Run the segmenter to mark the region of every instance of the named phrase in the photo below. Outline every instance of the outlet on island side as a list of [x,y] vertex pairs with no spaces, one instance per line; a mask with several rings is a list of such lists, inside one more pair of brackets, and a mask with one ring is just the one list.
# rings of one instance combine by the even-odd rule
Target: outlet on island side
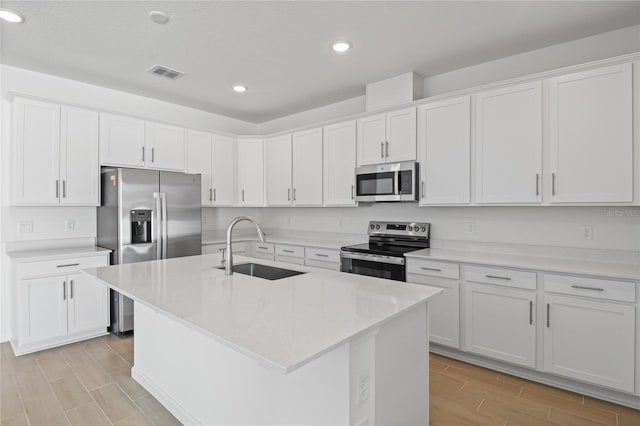
[[467,222],[466,225],[466,229],[468,234],[475,234],[475,223],[473,222]]
[[356,401],[357,405],[359,405],[367,400],[369,395],[369,371],[368,369],[359,373],[357,379],[357,390],[356,388],[357,396]]
[[66,232],[74,231],[75,227],[75,221],[73,220],[65,220],[64,224],[64,228]]

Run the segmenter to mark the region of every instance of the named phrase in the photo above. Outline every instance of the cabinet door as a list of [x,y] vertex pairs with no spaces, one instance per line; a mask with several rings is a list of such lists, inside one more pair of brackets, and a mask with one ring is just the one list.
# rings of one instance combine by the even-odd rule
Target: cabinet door
[[147,149],[146,166],[151,168],[158,169],[178,171],[185,171],[185,131],[183,128],[159,123],[146,122],[147,140]]
[[421,153],[421,196],[420,201],[422,205],[437,204],[466,204],[470,202],[470,97],[466,97],[420,106],[419,111],[420,130],[419,143],[419,149]]
[[18,305],[21,317],[19,335],[20,343],[33,343],[61,337],[67,335],[67,299],[66,276],[57,276],[20,281]]
[[628,63],[559,77],[549,80],[550,106],[550,150],[552,193],[551,202],[633,202],[633,136],[632,65]]
[[247,139],[238,139],[237,171],[238,175],[238,204],[241,206],[264,206],[264,143],[263,139]]
[[459,280],[448,279],[416,274],[407,274],[407,281],[411,283],[423,284],[444,289],[441,293],[433,297],[429,302],[429,340],[435,343],[459,349],[460,347],[459,284]]
[[187,162],[186,169],[187,173],[201,174],[201,204],[204,206],[211,206],[213,202],[212,171],[212,134],[193,130],[186,130],[187,146]]
[[386,139],[385,152],[386,162],[415,161],[416,157],[417,124],[416,123],[416,108],[408,108],[401,110],[393,111],[386,114]]
[[466,283],[465,294],[465,310],[466,314],[465,323],[465,350],[500,360],[528,367],[535,368],[535,339],[536,335],[535,316],[535,292],[483,285]]
[[101,283],[94,278],[83,274],[76,274],[67,276],[68,293],[68,329],[69,333],[81,332],[101,328],[106,328],[108,325],[108,289]]
[[540,184],[542,143],[541,98],[541,82],[535,82],[495,90],[479,94],[474,97],[476,115],[475,126],[476,202],[481,203],[535,203],[540,201]]
[[362,118],[357,120],[358,131],[357,132],[357,146],[358,166],[383,163],[385,162],[385,153],[386,123],[386,116],[384,113]]
[[323,190],[324,206],[356,206],[355,198],[356,136],[356,121],[350,121],[324,127],[323,138]]
[[218,206],[231,206],[234,204],[235,182],[235,177],[236,173],[235,166],[236,162],[235,153],[235,140],[230,136],[213,135],[213,149],[212,190],[213,205]]
[[98,112],[71,107],[61,106],[61,113],[60,176],[61,181],[60,204],[83,205],[89,205],[96,206],[100,204],[99,195],[100,178],[99,155],[99,116]]
[[100,164],[105,165],[122,166],[141,167],[145,166],[145,122],[138,119],[110,114],[100,113]]
[[14,204],[41,205],[57,205],[59,201],[60,180],[59,171],[60,123],[60,105],[40,101],[17,98],[13,102],[13,125],[14,133],[13,182]]
[[544,367],[545,371],[587,382],[629,392],[634,392],[635,332],[635,306],[548,294],[544,297],[547,316],[544,332]]
[[321,128],[318,128],[293,134],[293,200],[295,205],[300,206],[318,206],[322,205],[322,180],[323,166],[322,162],[323,150],[323,137]]
[[292,151],[291,134],[290,134],[267,139],[265,143],[266,145],[266,186],[267,204],[271,206],[288,206],[292,204]]

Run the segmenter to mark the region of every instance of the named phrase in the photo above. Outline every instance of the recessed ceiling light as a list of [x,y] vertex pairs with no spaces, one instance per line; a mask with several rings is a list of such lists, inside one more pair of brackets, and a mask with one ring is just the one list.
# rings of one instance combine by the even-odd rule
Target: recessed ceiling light
[[347,42],[341,41],[337,41],[339,42],[334,42],[331,47],[333,48],[331,49],[338,53],[343,53],[348,51],[351,47],[351,45]]
[[149,16],[152,21],[158,24],[164,24],[168,23],[170,18],[169,17],[166,13],[159,11],[151,11],[150,13],[149,11]]
[[0,8],[0,19],[1,19],[7,22],[14,23],[20,23],[24,21],[24,17],[19,14],[16,12],[11,10]]
[[234,91],[238,93],[243,93],[247,91],[247,87],[242,85],[234,85],[233,88]]

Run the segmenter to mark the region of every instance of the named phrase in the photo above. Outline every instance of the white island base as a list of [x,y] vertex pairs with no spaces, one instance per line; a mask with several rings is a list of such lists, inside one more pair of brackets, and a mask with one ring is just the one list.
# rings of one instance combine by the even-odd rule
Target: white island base
[[189,327],[167,315],[135,302],[135,354],[132,376],[184,424],[215,425],[378,425],[428,425],[428,326],[427,303],[423,302],[392,318],[366,334],[355,337],[296,369],[287,373],[249,357],[210,337]]

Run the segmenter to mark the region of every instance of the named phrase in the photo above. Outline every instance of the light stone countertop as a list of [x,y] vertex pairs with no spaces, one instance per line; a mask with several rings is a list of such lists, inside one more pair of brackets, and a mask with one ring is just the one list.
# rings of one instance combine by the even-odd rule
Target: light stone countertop
[[39,249],[15,251],[6,253],[8,257],[15,261],[22,262],[27,262],[66,258],[76,256],[85,256],[104,255],[110,253],[112,250],[96,246],[80,246],[78,247],[55,248],[45,249]]
[[626,280],[640,280],[640,264],[617,263],[556,257],[549,257],[525,255],[517,255],[476,251],[437,249],[432,248],[415,251],[405,254],[406,258],[434,260],[474,264],[500,267],[528,269],[554,273],[562,273],[603,277]]
[[345,343],[361,336],[426,301],[442,290],[437,288],[300,266],[234,256],[235,264],[251,262],[307,272],[293,277],[272,281],[238,274],[226,276],[220,268],[221,254],[211,254],[88,269],[84,271],[121,293],[255,359],[267,366],[288,373],[302,366]]
[[[326,240],[315,238],[273,236],[273,237],[268,234],[266,243],[283,244],[294,245],[308,247],[331,249],[338,250],[344,246],[365,243],[369,240],[365,237],[359,240]],[[226,239],[217,238],[205,239],[203,238],[202,243],[203,245],[226,244]],[[233,243],[242,242],[258,241],[255,235],[251,236],[240,236],[233,238]]]

